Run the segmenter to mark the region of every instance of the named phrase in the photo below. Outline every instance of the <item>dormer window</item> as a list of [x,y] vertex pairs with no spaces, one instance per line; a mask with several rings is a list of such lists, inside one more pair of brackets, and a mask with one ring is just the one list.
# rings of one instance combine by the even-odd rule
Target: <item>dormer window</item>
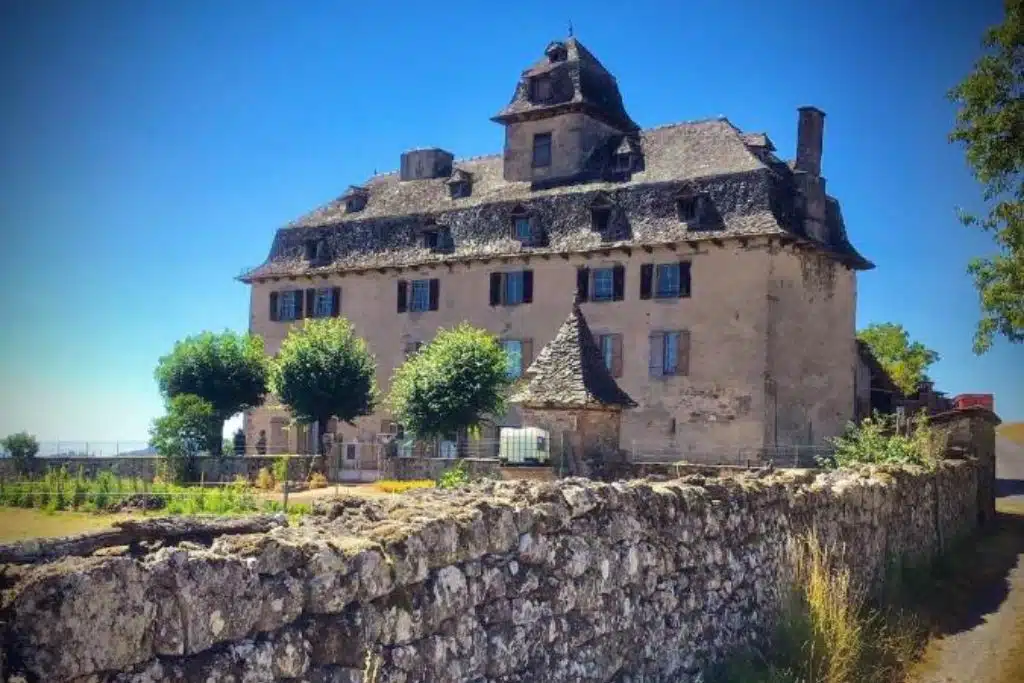
[[315,264],[324,263],[327,259],[327,248],[326,241],[322,239],[309,239],[304,241],[303,246],[304,257],[306,261]]
[[304,257],[306,261],[313,261],[316,259],[317,245],[317,240],[306,240],[304,243]]
[[464,170],[456,168],[453,172],[447,182],[451,199],[465,198],[471,196],[472,182],[472,175]]
[[613,204],[607,196],[599,195],[591,204],[591,225],[593,230],[603,235],[607,235],[611,226],[611,221],[613,208]]
[[362,187],[351,186],[347,192],[342,196],[346,213],[352,213],[361,211],[365,208],[369,193],[367,189]]
[[435,229],[424,231],[423,236],[423,247],[429,249],[433,250],[438,248],[440,243],[440,235],[439,231]]
[[703,195],[695,193],[685,192],[677,196],[676,203],[677,214],[680,221],[686,223],[700,220],[704,212],[706,198]]
[[614,167],[617,172],[622,172],[627,173],[631,171],[633,163],[631,153],[620,153],[615,155],[614,162]]
[[529,213],[522,207],[517,207],[513,211],[511,217],[511,222],[509,227],[511,239],[518,241],[525,245],[529,245],[533,243],[534,239],[534,227]]
[[465,182],[457,182],[449,185],[450,196],[453,199],[469,197],[471,193],[471,187],[469,183]]
[[557,41],[549,44],[545,51],[546,56],[551,63],[565,61],[567,57],[567,49],[564,43]]
[[531,99],[535,102],[547,102],[553,99],[553,85],[551,77],[548,75],[535,76],[531,81]]

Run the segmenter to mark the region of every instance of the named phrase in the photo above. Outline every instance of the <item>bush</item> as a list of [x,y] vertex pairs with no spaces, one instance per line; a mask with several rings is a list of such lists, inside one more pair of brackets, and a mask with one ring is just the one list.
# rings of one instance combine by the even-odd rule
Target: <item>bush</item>
[[273,477],[276,483],[283,484],[289,480],[289,459],[282,455],[281,457],[275,458],[272,467],[272,471]]
[[312,472],[309,477],[307,483],[309,489],[315,489],[326,488],[329,484],[326,476],[319,472]]
[[151,429],[151,443],[158,453],[165,458],[164,472],[172,480],[178,483],[194,479],[196,472],[196,458],[203,452],[211,449],[211,435],[218,419],[211,404],[198,396],[187,394],[180,394],[168,401],[167,414],[155,420]]
[[0,442],[0,447],[7,451],[15,462],[17,470],[20,472],[26,472],[29,461],[37,455],[39,450],[39,444],[35,437],[25,432],[20,432],[8,436]]
[[387,480],[382,480],[375,483],[374,487],[386,493],[401,493],[412,489],[431,488],[437,486],[434,480],[411,480],[407,481]]
[[274,476],[267,467],[262,467],[259,471],[256,482],[256,488],[267,491],[273,490],[276,484]]
[[435,485],[442,489],[450,489],[459,487],[468,484],[470,479],[466,464],[464,460],[459,460],[451,468],[440,474]]
[[923,413],[912,420],[908,433],[898,431],[894,417],[877,414],[864,420],[858,425],[849,424],[845,434],[832,440],[835,450],[834,455],[818,459],[821,466],[844,468],[867,464],[915,465],[933,469],[941,461],[945,454],[946,441],[944,433],[931,426]]

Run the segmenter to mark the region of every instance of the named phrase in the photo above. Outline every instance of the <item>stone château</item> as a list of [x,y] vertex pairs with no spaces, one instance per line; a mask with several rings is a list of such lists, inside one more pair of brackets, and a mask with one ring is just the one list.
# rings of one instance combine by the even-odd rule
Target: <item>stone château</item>
[[[291,326],[306,317],[344,315],[367,341],[378,362],[378,384],[385,392],[394,369],[439,330],[466,320],[498,335],[509,354],[509,372],[518,376],[554,336],[577,299],[610,373],[636,406],[621,413],[621,447],[687,454],[822,443],[854,416],[858,354],[855,339],[856,273],[873,267],[849,242],[838,200],[827,194],[821,165],[825,113],[812,106],[798,109],[796,160],[784,161],[765,133],[744,133],[724,117],[641,129],[627,112],[615,78],[575,37],[549,44],[538,61],[521,74],[510,103],[492,118],[506,132],[502,154],[459,160],[442,148],[415,149],[401,155],[398,172],[377,175],[276,232],[267,261],[240,277],[251,286],[251,331],[262,336],[274,354]],[[303,430],[287,429],[288,412],[272,401],[245,416],[248,444],[264,430],[272,453],[312,446]],[[383,410],[351,425],[328,425],[340,440],[368,442],[399,428]],[[495,422],[515,426],[522,418],[515,408]]]

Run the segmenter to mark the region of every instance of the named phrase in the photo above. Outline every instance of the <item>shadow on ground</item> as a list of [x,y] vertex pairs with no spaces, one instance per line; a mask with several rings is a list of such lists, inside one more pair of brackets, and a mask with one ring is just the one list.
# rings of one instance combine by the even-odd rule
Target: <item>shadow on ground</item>
[[911,609],[921,617],[934,635],[949,635],[972,629],[984,621],[985,616],[998,610],[1007,597],[1010,587],[1008,578],[1011,571],[1024,557],[1024,504],[1011,504],[1000,502],[995,522],[978,536],[963,543],[951,551],[933,569],[933,573],[923,584],[909,587]]

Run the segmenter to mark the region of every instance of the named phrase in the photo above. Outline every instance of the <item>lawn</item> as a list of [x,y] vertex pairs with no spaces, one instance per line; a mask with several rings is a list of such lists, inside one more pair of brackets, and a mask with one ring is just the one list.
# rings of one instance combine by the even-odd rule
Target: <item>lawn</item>
[[5,543],[32,538],[65,536],[111,528],[114,522],[142,516],[138,513],[128,514],[102,514],[66,511],[54,512],[28,508],[0,507],[0,541]]
[[1005,423],[997,427],[997,433],[1001,436],[1017,444],[1024,445],[1024,422],[1017,422],[1013,423]]

